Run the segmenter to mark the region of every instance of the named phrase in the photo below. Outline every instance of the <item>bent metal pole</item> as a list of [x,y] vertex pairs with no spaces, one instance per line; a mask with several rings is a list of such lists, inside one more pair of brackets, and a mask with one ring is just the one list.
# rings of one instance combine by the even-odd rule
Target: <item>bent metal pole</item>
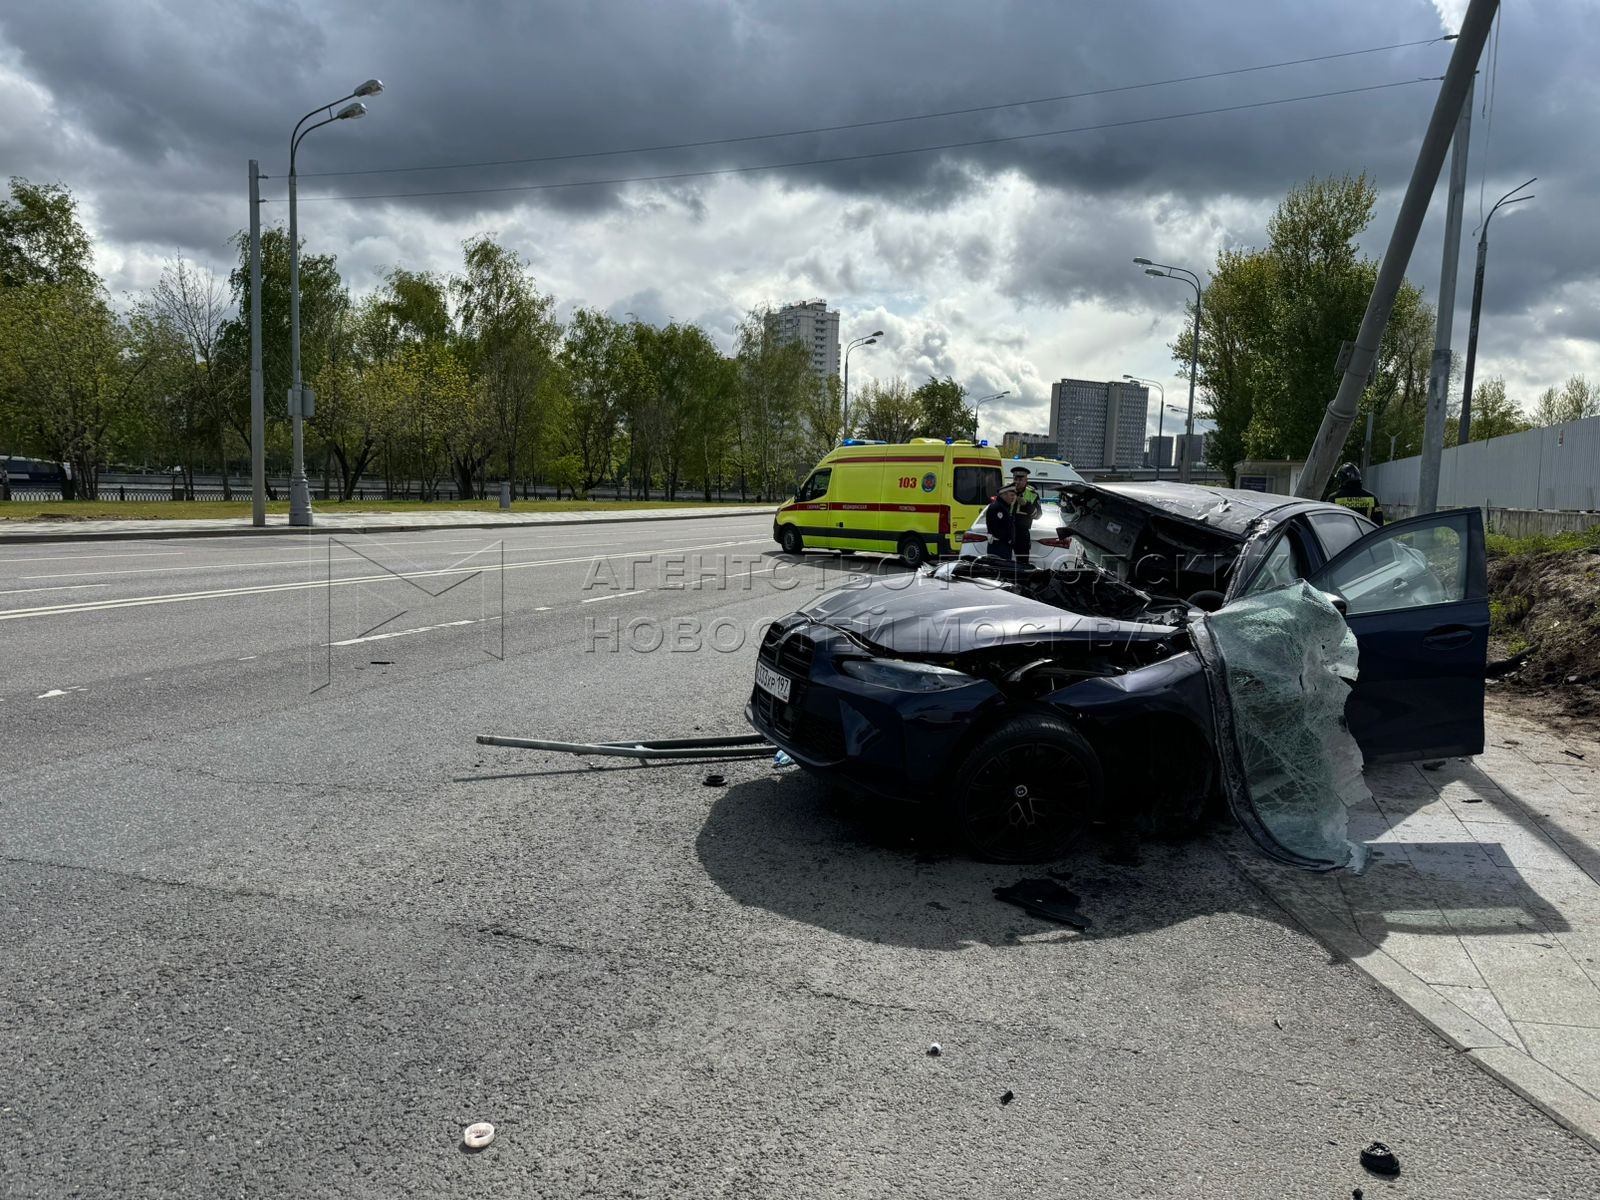
[[1498,0],[1470,0],[1443,82],[1366,309],[1335,398],[1327,407],[1295,492],[1301,497],[1320,499],[1356,415],[1358,398],[1365,386],[1430,199],[1438,181],[1443,162],[1498,5]]

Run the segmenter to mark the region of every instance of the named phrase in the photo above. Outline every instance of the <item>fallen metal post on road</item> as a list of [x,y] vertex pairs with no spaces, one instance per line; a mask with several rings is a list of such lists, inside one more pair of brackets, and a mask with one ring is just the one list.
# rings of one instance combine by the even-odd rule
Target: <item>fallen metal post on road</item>
[[770,757],[775,747],[758,735],[614,742],[580,743],[488,735],[477,735],[477,744],[541,750],[578,755],[625,757],[644,760],[659,759],[731,759]]

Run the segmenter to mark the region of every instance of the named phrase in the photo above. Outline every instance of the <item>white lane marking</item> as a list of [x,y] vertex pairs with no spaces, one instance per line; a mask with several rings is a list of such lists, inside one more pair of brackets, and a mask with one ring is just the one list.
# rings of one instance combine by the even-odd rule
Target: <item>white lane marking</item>
[[358,637],[323,644],[328,647],[340,647],[419,634],[441,629],[464,626],[502,619],[497,617],[488,618],[466,619],[427,626]]
[[102,588],[108,588],[112,585],[102,584],[90,584],[86,585],[59,585],[25,589],[13,589],[0,591],[0,595],[19,594],[26,594],[40,592],[50,592],[64,590],[84,590]]
[[41,562],[109,558],[173,556],[180,556],[185,552],[177,550],[170,551],[149,551],[100,554],[80,554],[45,556],[34,556],[22,558],[0,558],[0,564],[29,564]]
[[[189,571],[214,571],[286,565],[318,566],[325,562],[325,554],[309,553],[303,557],[292,560],[268,560],[237,563],[211,563],[183,566],[168,566],[157,568],[140,568],[121,570],[99,570],[22,576],[23,579],[34,580],[74,577],[124,576],[149,573],[165,574]],[[527,546],[513,549],[535,551],[557,549],[567,549],[594,545],[601,546],[613,544],[608,541],[596,543],[570,543],[547,547]],[[474,553],[485,553],[481,550]]]
[[251,656],[244,656],[236,660],[238,661],[251,661],[257,658],[258,656],[253,655]]
[[53,689],[35,697],[38,700],[65,696],[78,691],[86,691],[88,688],[81,686],[75,686],[64,689]]
[[[126,598],[0,611],[0,621],[91,612],[192,601],[267,594],[336,586],[348,586],[394,579],[410,579],[469,574],[475,571],[493,573],[500,570],[499,565],[486,564],[479,566],[460,566],[437,570],[364,576],[336,579],[250,586],[185,593]],[[700,545],[661,548],[509,564],[503,569],[507,572],[535,567],[593,562],[597,559],[651,558],[658,555],[763,543],[767,538],[718,542]]]
[[579,602],[585,604],[613,600],[646,593],[650,589],[636,589],[622,592],[587,598]]

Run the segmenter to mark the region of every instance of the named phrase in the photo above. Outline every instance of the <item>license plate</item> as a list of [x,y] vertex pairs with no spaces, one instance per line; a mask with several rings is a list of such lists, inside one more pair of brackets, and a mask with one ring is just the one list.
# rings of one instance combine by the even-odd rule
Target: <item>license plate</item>
[[790,700],[792,680],[764,664],[757,663],[755,679],[757,686],[785,703]]

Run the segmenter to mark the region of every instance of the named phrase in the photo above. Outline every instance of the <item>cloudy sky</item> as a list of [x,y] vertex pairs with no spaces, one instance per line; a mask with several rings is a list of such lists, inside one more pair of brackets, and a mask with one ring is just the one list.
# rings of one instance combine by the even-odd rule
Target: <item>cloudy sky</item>
[[[246,160],[262,160],[268,224],[283,223],[288,132],[301,115],[375,75],[386,84],[366,119],[317,130],[301,149],[301,232],[311,250],[336,254],[347,283],[364,291],[394,265],[449,272],[466,237],[489,230],[519,250],[560,303],[701,323],[723,342],[749,307],[821,296],[841,311],[845,338],[883,328],[887,338],[852,357],[852,378],[953,376],[975,394],[1010,391],[984,408],[984,433],[1043,428],[1051,380],[1153,375],[1180,404],[1186,387],[1169,354],[1187,289],[1142,275],[1134,255],[1204,270],[1221,247],[1262,244],[1266,219],[1287,188],[1315,173],[1372,172],[1382,193],[1367,249],[1380,253],[1439,85],[1417,80],[1443,73],[1465,0],[1231,0],[1226,6],[1189,0],[791,3],[769,0],[459,0],[455,3],[234,0],[20,0],[0,12],[0,173],[68,184],[80,198],[113,293],[146,289],[174,253],[227,270],[230,236],[247,223]],[[1495,217],[1478,375],[1503,374],[1520,401],[1580,370],[1600,377],[1600,83],[1600,6],[1592,0],[1507,0],[1495,58],[1485,55],[1474,114],[1466,234],[1486,204],[1532,175],[1538,198]],[[1432,298],[1438,289],[1442,187],[1408,273]],[[1456,344],[1464,342],[1474,242],[1464,235]],[[1248,69],[1344,52],[1333,60]]]

